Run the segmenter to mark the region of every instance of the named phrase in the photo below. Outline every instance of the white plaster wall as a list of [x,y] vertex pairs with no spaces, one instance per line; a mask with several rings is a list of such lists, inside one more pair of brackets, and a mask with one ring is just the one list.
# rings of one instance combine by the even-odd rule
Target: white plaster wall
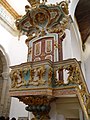
[[83,52],[83,56],[85,68],[86,80],[89,91],[90,93],[90,36],[85,44],[85,51]]
[[9,46],[10,42],[10,39],[9,40],[8,37],[10,38],[11,37],[11,34],[8,32],[0,25],[0,45],[3,46],[3,47],[7,53],[8,51]]
[[21,37],[19,41],[18,42],[18,37],[14,37],[0,25],[0,34],[1,32],[0,37],[0,46],[1,44],[4,48],[9,57],[10,61],[10,65],[20,64],[20,63],[28,61],[27,60],[27,47],[25,43],[25,41],[26,37],[24,36]]
[[11,65],[21,64],[22,62],[26,62],[27,60],[27,50],[28,50],[26,45],[25,42],[26,37],[25,36],[21,36],[20,40],[18,42],[18,37],[12,38],[10,42],[10,43],[9,47],[10,45],[9,50],[9,54],[11,62]]
[[72,57],[77,59],[78,61],[81,60],[81,51],[79,43],[80,39],[78,39],[75,29],[73,23],[71,23],[70,29],[71,39],[72,53]]
[[63,59],[66,60],[64,59],[68,59],[72,58],[72,52],[71,41],[70,30],[66,30],[66,32],[65,30],[66,36],[63,41],[62,44],[63,48],[62,46],[63,50]]
[[[24,42],[25,42],[25,37],[23,36],[19,42],[17,36],[16,38],[12,36],[9,32],[5,31],[7,30],[5,29],[0,25],[0,34],[1,32],[0,37],[0,45],[3,46],[4,50],[5,48],[5,51],[8,55],[10,62],[10,66],[17,64],[21,64],[22,62],[26,62],[27,60],[27,47]],[[12,98],[11,102],[10,117],[10,118],[14,117],[18,118],[19,117],[23,117],[21,116],[26,117],[28,116],[28,112],[26,112],[25,107],[25,105],[19,102],[18,99]]]
[[21,102],[18,102],[20,101],[16,98],[12,98],[11,108],[10,113],[10,118],[15,117],[16,117],[17,120],[18,118],[19,117],[28,117],[28,111],[25,110],[26,105]]
[[49,114],[51,119],[52,120],[57,120],[56,117],[57,117],[56,104],[57,103],[53,102],[51,104],[51,109]]
[[80,0],[70,0],[69,9],[69,14],[71,15],[72,21],[70,27],[71,40],[72,52],[72,57],[78,59],[76,60],[81,60],[82,58],[82,45],[81,38],[79,30],[75,17],[75,13],[76,7],[79,1]]

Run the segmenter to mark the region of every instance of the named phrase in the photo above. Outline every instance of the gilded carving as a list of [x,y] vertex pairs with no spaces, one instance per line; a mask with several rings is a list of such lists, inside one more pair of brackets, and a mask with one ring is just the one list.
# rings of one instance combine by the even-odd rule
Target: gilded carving
[[60,5],[64,13],[67,15],[69,14],[68,7],[68,3],[64,1],[63,1],[58,5]]
[[[65,85],[69,86],[70,84],[75,85],[79,88],[79,91],[83,100],[84,104],[87,105],[88,99],[89,98],[87,93],[86,90],[85,84],[82,80],[80,73],[80,69],[75,65],[67,65],[69,66],[64,66],[60,68],[58,68],[54,71],[54,75],[56,79],[55,80],[56,84],[57,85],[62,86],[60,85],[67,86]],[[61,81],[57,78],[56,78],[57,74],[56,70],[57,71],[59,71],[61,68],[62,70],[62,68],[66,70],[67,72],[68,70],[67,75],[68,73],[67,82],[68,83],[64,83],[63,81]]]
[[48,77],[48,84],[51,85],[52,80],[52,76],[53,72],[51,67],[49,68]]
[[33,82],[34,78],[34,73],[35,73],[33,68],[31,68],[30,71],[30,78],[29,83],[32,82]]
[[30,85],[34,85],[34,86],[38,85],[42,85],[45,84],[46,81],[43,79],[43,77],[45,73],[46,69],[44,65],[40,66],[42,67],[31,68],[30,66],[26,66],[28,67],[21,69],[23,68],[16,69],[11,71],[10,75],[11,79],[11,85],[12,83],[11,88],[18,88],[22,86]]
[[68,73],[68,79],[67,77],[68,83],[72,83],[79,84],[81,83],[81,79],[80,74],[78,67],[74,65],[75,66],[70,65],[64,69],[68,71],[67,75]]
[[38,78],[38,82],[41,84],[44,84],[45,82],[45,80],[43,80],[43,76],[44,76],[46,70],[44,65],[42,66],[38,69],[38,71],[37,75],[39,79]]
[[58,47],[58,45],[57,41],[55,41],[54,46],[55,49],[59,48]]
[[[11,78],[11,91],[15,91],[17,96],[17,91],[19,100],[23,102],[27,105],[26,110],[33,112],[34,115],[36,120],[38,119],[41,120],[46,120],[50,119],[48,114],[50,109],[50,107],[49,105],[51,101],[50,100],[48,95],[50,95],[53,97],[53,95],[58,96],[63,95],[67,95],[74,94],[78,95],[78,91],[81,100],[86,109],[88,104],[89,98],[89,94],[86,87],[82,74],[81,70],[78,64],[78,62],[76,63],[73,61],[70,62],[65,60],[65,63],[64,61],[62,62],[48,62],[48,65],[46,61],[48,61],[47,60],[43,61],[33,62],[29,62],[19,65],[21,66],[12,67],[13,69],[11,72],[10,76]],[[67,82],[66,84],[64,80],[60,80],[60,74],[62,71],[67,73]],[[24,96],[20,96],[19,94],[23,94],[21,92],[22,88],[25,93],[24,92]],[[44,94],[48,96],[48,97],[42,96],[42,94]],[[39,117],[38,115],[38,111],[40,111],[39,113]],[[48,91],[48,87],[49,89],[50,91]],[[48,67],[45,66],[49,65],[48,66]],[[51,95],[51,91],[52,93],[52,95]],[[37,95],[38,93],[38,97]],[[21,89],[18,89],[19,88]]]
[[51,99],[48,98],[44,96],[24,96],[26,97],[20,96],[22,97],[18,97],[20,101],[21,101],[27,105],[48,105],[49,104]]
[[23,84],[21,83],[24,83],[22,72],[22,70],[21,69],[17,69],[17,70],[11,72],[10,76],[12,81],[11,83],[12,83],[11,87],[14,88],[15,87],[19,87]]
[[[46,5],[42,3],[46,3],[43,0],[41,4],[40,1],[35,1],[35,0],[33,1],[29,1],[32,7],[26,6],[25,8],[26,14],[21,18],[16,20],[16,26],[19,31],[23,34],[25,34],[28,38],[30,40],[34,38],[35,37],[39,36],[43,36],[48,33],[59,33],[61,37],[66,33],[64,32],[67,27],[69,22],[68,7],[68,3],[64,1],[61,2],[56,5],[52,4],[54,5]],[[35,7],[36,6],[38,7]]]

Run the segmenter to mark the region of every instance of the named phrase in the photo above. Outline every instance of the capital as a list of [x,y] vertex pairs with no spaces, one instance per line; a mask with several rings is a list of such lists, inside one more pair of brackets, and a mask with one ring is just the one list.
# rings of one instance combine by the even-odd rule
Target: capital
[[9,78],[9,73],[7,72],[3,72],[2,75],[5,81],[6,80]]

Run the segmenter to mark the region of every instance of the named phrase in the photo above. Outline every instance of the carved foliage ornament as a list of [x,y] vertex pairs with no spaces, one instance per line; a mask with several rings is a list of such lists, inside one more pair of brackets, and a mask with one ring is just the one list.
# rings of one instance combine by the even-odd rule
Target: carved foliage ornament
[[18,88],[22,86],[32,85],[36,86],[40,85],[44,85],[46,81],[43,79],[44,74],[45,76],[46,69],[44,65],[42,65],[42,66],[34,68],[32,68],[29,66],[26,67],[28,68],[19,68],[11,71],[10,75],[11,79],[11,88]]
[[32,8],[34,7],[25,6],[25,8],[26,14],[20,18],[16,20],[16,26],[18,30],[19,30],[21,34],[24,34],[30,38],[32,38],[36,36],[42,36],[46,34],[47,33],[60,33],[60,35],[62,35],[64,30],[66,29],[69,21],[68,10],[68,6],[67,2],[64,1],[56,5],[50,5],[40,4],[36,7]]

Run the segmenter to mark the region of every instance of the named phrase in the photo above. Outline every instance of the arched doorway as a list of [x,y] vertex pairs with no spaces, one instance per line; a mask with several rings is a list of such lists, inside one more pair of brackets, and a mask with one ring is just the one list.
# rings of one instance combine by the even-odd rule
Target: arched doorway
[[10,116],[9,115],[10,106],[11,100],[9,96],[9,87],[10,83],[9,74],[9,60],[7,55],[5,51],[1,45],[0,46],[0,116],[2,116],[2,115],[6,117]]

